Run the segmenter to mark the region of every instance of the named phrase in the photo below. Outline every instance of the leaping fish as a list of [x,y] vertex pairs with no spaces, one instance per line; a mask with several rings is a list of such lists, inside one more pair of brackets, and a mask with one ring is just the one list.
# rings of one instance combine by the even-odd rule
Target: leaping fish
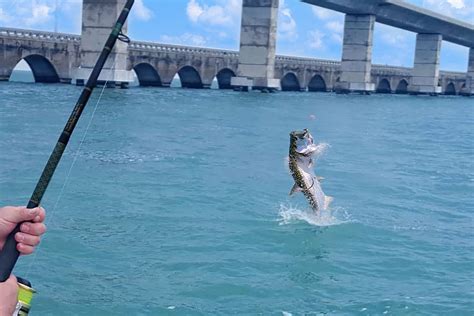
[[302,192],[305,196],[314,212],[318,215],[321,210],[326,210],[331,202],[333,198],[329,196],[326,196],[322,190],[320,182],[323,178],[316,176],[313,169],[313,157],[322,152],[325,146],[321,144],[316,145],[310,132],[306,129],[302,131],[294,131],[290,133],[289,160],[289,168],[295,183],[290,192],[291,195],[296,192]]

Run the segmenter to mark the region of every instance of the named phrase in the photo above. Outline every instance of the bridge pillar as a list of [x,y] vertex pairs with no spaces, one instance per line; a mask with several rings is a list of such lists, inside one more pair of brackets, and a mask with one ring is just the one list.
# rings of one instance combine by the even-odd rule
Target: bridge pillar
[[274,78],[276,38],[277,32],[277,24],[279,0],[243,0],[241,27],[240,46],[239,61],[237,73],[237,77],[231,78],[231,85],[236,89],[248,90],[249,88],[263,90],[275,90],[280,88],[280,80]]
[[417,34],[414,65],[411,82],[409,86],[409,93],[414,94],[426,94],[435,95],[441,93],[442,89],[439,85],[439,68],[440,54],[442,39],[442,35],[438,34]]
[[335,91],[339,93],[358,92],[369,93],[375,90],[375,85],[371,81],[371,76],[373,37],[375,19],[375,15],[365,14],[346,14],[345,19],[344,30],[343,49],[341,65],[341,74],[340,81],[335,84]]
[[[81,52],[81,66],[73,71],[73,82],[79,85],[84,84],[87,80],[91,72],[118,17],[125,4],[126,0],[83,0],[82,19]],[[118,40],[99,77],[99,83],[105,83],[107,80],[107,86],[112,86],[119,85],[123,87],[133,81],[133,72],[127,70],[127,59],[128,57],[127,44]],[[127,33],[127,25],[126,22],[122,28],[123,33]]]
[[471,47],[469,51],[468,69],[467,74],[466,80],[465,87],[461,92],[462,96],[463,95],[469,96],[474,95],[474,48]]

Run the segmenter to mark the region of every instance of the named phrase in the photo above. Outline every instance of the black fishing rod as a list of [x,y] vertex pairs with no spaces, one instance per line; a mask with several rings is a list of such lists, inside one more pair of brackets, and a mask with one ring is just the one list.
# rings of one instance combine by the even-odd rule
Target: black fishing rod
[[[116,23],[113,28],[85,86],[75,106],[43,171],[32,195],[27,205],[28,210],[39,206],[48,185],[54,174],[55,170],[58,165],[76,125],[96,85],[100,73],[117,40],[128,41],[128,37],[122,33],[122,27],[126,20],[135,0],[127,0],[125,5]],[[0,254],[0,282],[6,281],[9,277],[19,257],[19,253],[16,247],[15,234],[19,232],[22,222],[16,226],[16,227],[9,235]]]

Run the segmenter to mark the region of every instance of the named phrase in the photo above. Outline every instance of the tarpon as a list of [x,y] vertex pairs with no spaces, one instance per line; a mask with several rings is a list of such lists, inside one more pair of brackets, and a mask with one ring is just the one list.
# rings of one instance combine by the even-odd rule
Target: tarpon
[[311,207],[317,214],[322,210],[326,210],[332,200],[332,197],[326,196],[322,190],[320,182],[323,178],[316,176],[313,169],[314,161],[314,157],[322,152],[326,146],[323,144],[315,144],[312,136],[306,128],[302,131],[294,131],[290,133],[289,160],[289,168],[295,182],[295,183],[290,192],[291,195],[296,192],[303,192]]

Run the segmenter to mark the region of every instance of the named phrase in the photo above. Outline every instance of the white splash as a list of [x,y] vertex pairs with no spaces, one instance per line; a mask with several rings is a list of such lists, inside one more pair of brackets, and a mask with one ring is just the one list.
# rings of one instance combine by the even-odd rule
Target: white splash
[[326,143],[320,143],[317,145],[317,149],[313,154],[313,159],[315,159],[319,158],[324,155],[326,151],[331,147],[330,144]]
[[340,209],[331,209],[323,211],[317,216],[311,209],[305,210],[301,210],[296,207],[290,205],[280,204],[279,214],[280,218],[278,220],[280,225],[285,225],[292,224],[298,222],[303,221],[311,225],[321,227],[338,225],[347,223],[352,222],[348,213]]

